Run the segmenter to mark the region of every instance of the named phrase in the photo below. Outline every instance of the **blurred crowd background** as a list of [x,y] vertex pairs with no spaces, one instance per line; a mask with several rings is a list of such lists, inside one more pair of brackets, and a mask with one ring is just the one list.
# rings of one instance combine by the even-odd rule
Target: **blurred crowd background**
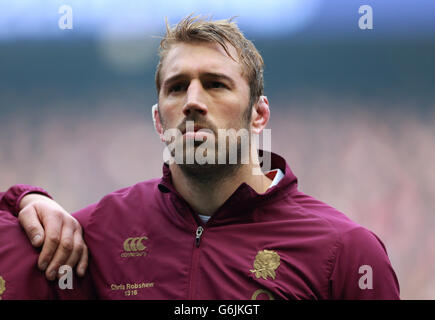
[[[435,1],[394,0],[374,1],[365,0],[199,1],[96,1],[13,1],[0,0],[0,190],[5,190],[16,182],[43,186],[70,212],[97,201],[111,191],[161,175],[163,147],[154,131],[150,111],[157,98],[154,83],[159,37],[163,35],[165,16],[172,25],[189,13],[210,14],[215,19],[237,16],[236,21],[249,39],[253,40],[265,60],[265,91],[271,106],[272,150],[284,156],[298,178],[301,190],[337,208],[352,219],[375,232],[383,240],[399,280],[402,299],[435,299]],[[367,4],[373,8],[373,30],[362,30],[358,27],[359,7]],[[61,30],[58,25],[60,7],[66,4],[73,9],[73,29]]]

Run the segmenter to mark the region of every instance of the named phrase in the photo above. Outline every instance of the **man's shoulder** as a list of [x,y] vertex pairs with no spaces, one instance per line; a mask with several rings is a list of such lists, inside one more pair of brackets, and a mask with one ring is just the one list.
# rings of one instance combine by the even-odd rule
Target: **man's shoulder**
[[[335,251],[347,252],[348,256],[374,257],[385,258],[387,251],[385,246],[381,239],[371,230],[354,221],[344,213],[333,207],[302,192],[297,191],[289,198],[289,202],[298,210],[300,219],[307,221],[310,226],[309,233],[315,236],[322,234],[328,238]],[[323,237],[318,237],[321,239],[326,239]]]
[[296,203],[307,218],[316,219],[323,221],[318,224],[330,227],[329,231],[334,240],[334,247],[341,251],[343,247],[349,250],[357,249],[361,255],[374,256],[374,251],[378,257],[383,256],[387,253],[386,247],[380,238],[371,230],[349,218],[346,214],[327,204],[299,191],[293,195],[292,200]]
[[130,186],[120,189],[108,194],[99,201],[100,205],[102,203],[117,201],[121,201],[121,202],[126,200],[131,201],[136,199],[139,197],[141,201],[147,201],[147,199],[151,199],[155,194],[158,190],[158,186],[160,178],[150,179],[151,180],[142,181]]
[[158,186],[160,179],[157,178],[139,182],[133,185],[120,189],[108,194],[95,204],[89,207],[88,212],[93,212],[95,213],[101,211],[106,216],[111,213],[115,213],[118,214],[122,212],[138,211],[138,208],[151,207],[157,202],[156,197],[159,191]]
[[363,233],[370,232],[370,231],[350,218],[346,214],[332,206],[298,190],[290,194],[286,198],[289,209],[295,211],[300,219],[305,220],[317,225],[327,232],[336,235],[337,238],[342,238],[343,235],[353,231],[358,230]]
[[98,221],[99,227],[104,227],[105,223],[111,224],[115,223],[116,224],[121,223],[127,213],[129,214],[129,219],[134,219],[141,216],[144,216],[144,213],[150,213],[156,201],[156,195],[158,191],[158,186],[160,179],[152,179],[150,180],[142,181],[130,186],[120,189],[108,194],[95,203],[74,213],[74,216],[80,223],[85,230],[89,230],[90,225],[96,225],[92,222]]

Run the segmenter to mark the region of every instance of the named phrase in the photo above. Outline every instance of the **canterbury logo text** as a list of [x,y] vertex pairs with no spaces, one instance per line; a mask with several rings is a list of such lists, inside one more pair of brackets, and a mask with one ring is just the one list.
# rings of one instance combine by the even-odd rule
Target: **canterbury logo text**
[[121,254],[121,257],[129,257],[146,256],[146,251],[145,253],[146,246],[142,242],[149,239],[145,236],[141,236],[143,237],[131,237],[126,239],[123,244],[123,247],[125,251]]

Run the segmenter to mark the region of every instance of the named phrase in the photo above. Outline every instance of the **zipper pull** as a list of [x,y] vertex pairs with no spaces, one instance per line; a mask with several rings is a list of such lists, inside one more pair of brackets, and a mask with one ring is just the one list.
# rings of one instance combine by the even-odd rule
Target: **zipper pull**
[[200,243],[201,236],[204,230],[202,226],[198,226],[197,230],[196,231],[196,247],[199,247]]

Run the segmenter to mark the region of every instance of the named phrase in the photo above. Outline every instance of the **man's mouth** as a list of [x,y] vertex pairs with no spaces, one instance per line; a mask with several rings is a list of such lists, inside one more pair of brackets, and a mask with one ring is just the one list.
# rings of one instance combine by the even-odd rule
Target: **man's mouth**
[[181,130],[183,138],[184,137],[187,139],[193,139],[196,141],[205,141],[205,139],[209,139],[212,134],[214,136],[213,130],[199,124],[195,124],[194,126],[184,126]]
[[183,135],[187,133],[185,132],[196,132],[202,129],[208,129],[200,125],[195,125],[193,129],[193,131],[187,131],[186,127],[185,125],[181,131]]

